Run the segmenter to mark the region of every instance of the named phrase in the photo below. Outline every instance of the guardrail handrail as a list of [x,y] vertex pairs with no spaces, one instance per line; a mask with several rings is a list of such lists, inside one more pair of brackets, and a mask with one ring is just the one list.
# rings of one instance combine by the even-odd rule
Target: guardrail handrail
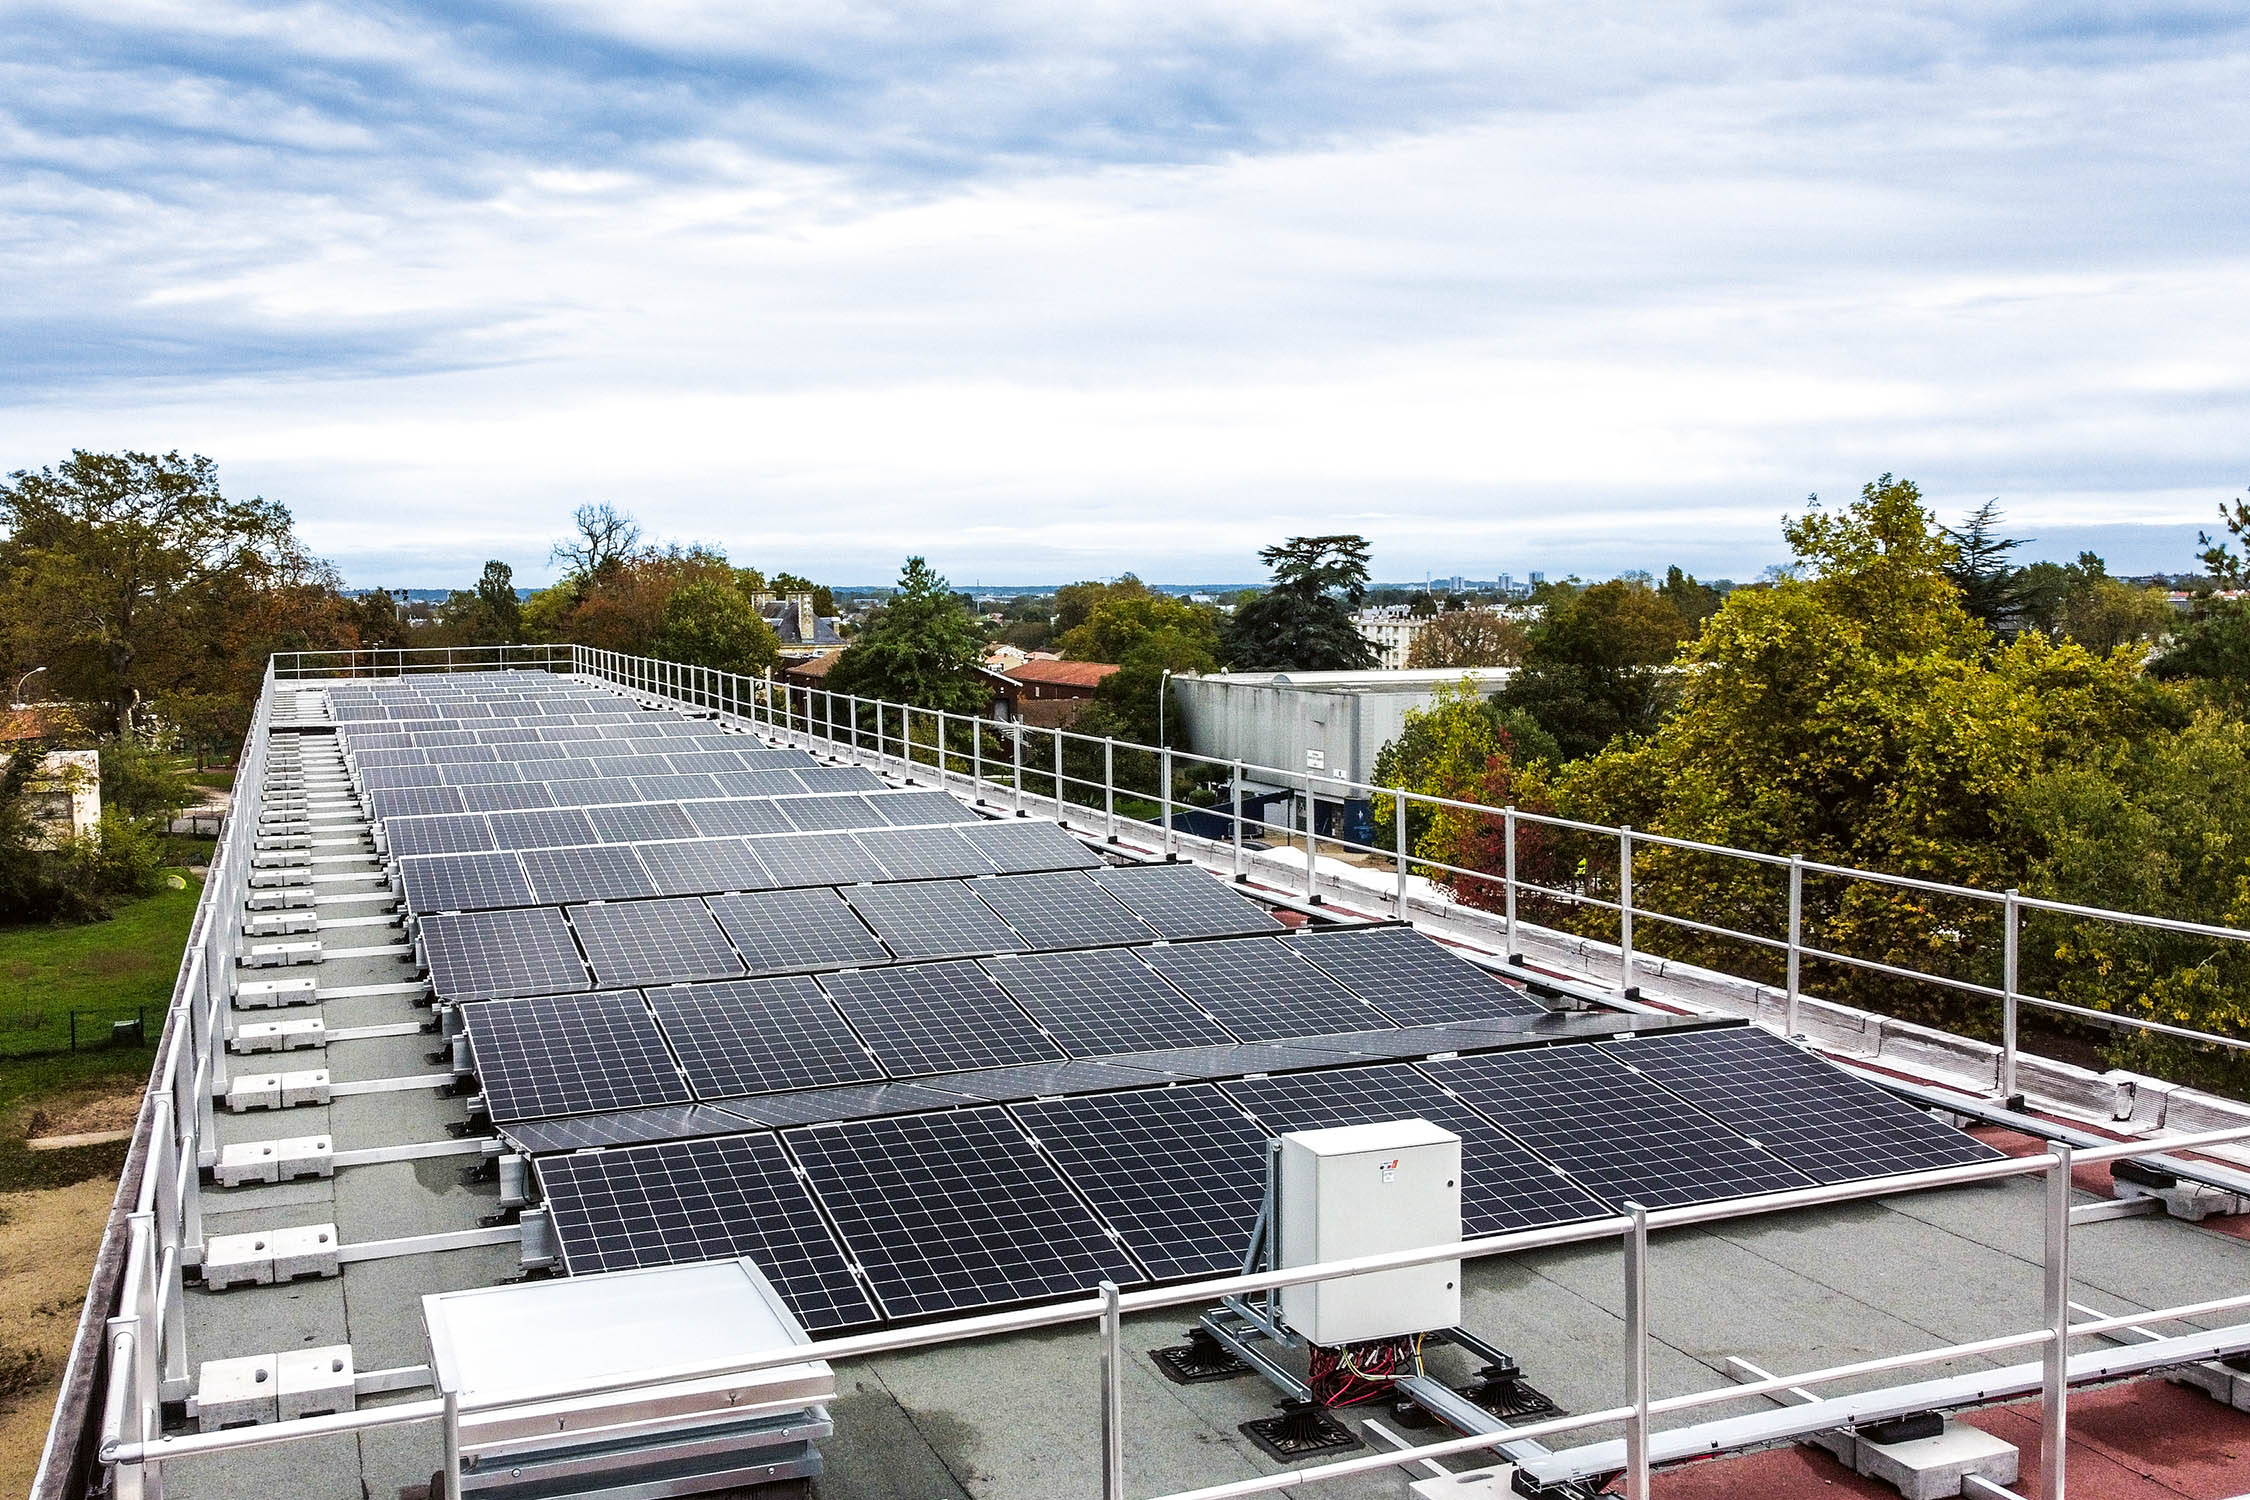
[[[1242,781],[1250,775],[1311,796],[1352,792],[1394,799],[1395,849],[1305,833],[1305,896],[1317,899],[1317,843],[1394,860],[1398,916],[1409,915],[1408,871],[1426,869],[1504,887],[1507,951],[1518,954],[1518,890],[1619,913],[1621,978],[1633,980],[1635,917],[1788,951],[1790,1031],[1795,1033],[1799,963],[1808,956],[2003,1000],[2003,1083],[2013,1091],[2017,1003],[2239,1048],[2248,1042],[2020,994],[2014,961],[2020,911],[2030,909],[2231,941],[2250,941],[2249,932],[1866,871],[1242,762],[1185,755],[1190,763],[1232,767],[1235,798],[1230,821],[1236,873],[1244,871]],[[215,1162],[212,1101],[225,1091],[228,992],[241,939],[229,915],[242,898],[256,819],[229,816],[216,848],[174,990],[133,1149],[142,1169],[130,1209],[105,1237],[104,1258],[123,1252],[115,1288],[89,1296],[65,1386],[85,1385],[90,1361],[107,1356],[98,1451],[124,1497],[152,1493],[164,1459],[266,1444],[345,1429],[324,1418],[170,1439],[161,1436],[161,1403],[188,1395],[182,1273],[202,1257],[200,1169]],[[1155,834],[1168,854],[1179,845],[1171,774],[1183,752],[1053,728],[1006,724],[575,645],[282,653],[271,660],[237,773],[238,788],[262,785],[277,683],[521,666],[565,671],[694,712],[716,712],[776,738],[918,771],[1025,804],[1027,780],[1049,779],[1058,817],[1097,813],[1112,837],[1125,826]],[[1647,1236],[1657,1229],[2039,1173],[2047,1178],[2049,1319],[2035,1332],[1658,1401],[1639,1389],[1632,1406],[1513,1429],[1514,1438],[1624,1421],[1629,1432],[1628,1492],[1644,1496],[1650,1416],[1751,1397],[1770,1386],[1934,1363],[2015,1347],[2042,1346],[2050,1377],[2041,1401],[2048,1438],[2059,1440],[2067,1397],[2064,1368],[2068,1337],[2250,1305],[2247,1296],[2073,1325],[2052,1307],[2059,1266],[2067,1267],[2069,1166],[2250,1140],[2246,1128],[2078,1151],[2060,1145],[2036,1156],[1622,1216],[1386,1256],[1122,1293],[1113,1286],[1073,1302],[820,1341],[812,1354],[831,1360],[1089,1320],[1100,1323],[1107,1369],[1114,1369],[1120,1315],[1381,1269],[1615,1238],[1625,1243],[1628,1277],[1645,1276]],[[1798,890],[1805,871],[2000,904],[2007,918],[2008,974],[2000,989],[1811,947],[1798,924]],[[1792,924],[1786,941],[1661,912],[1634,902],[1631,862],[1636,845],[1708,854],[1790,871]],[[1515,830],[1527,822],[1618,840],[1618,900],[1535,885],[1516,871]],[[1503,873],[1446,865],[1408,851],[1402,809],[1415,806],[1501,819],[1508,834]],[[1478,1451],[1497,1441],[1486,1434],[1194,1492],[1198,1496],[1265,1494],[1301,1480]],[[348,1429],[440,1420],[457,1446],[459,1414],[535,1397],[441,1392],[442,1399],[355,1412]],[[1118,753],[1156,756],[1158,823],[1120,813],[1117,799],[1147,797],[1117,782]],[[60,1408],[33,1494],[56,1494],[64,1421]],[[722,1376],[803,1361],[803,1349],[691,1371]],[[1099,749],[1102,777],[1071,776],[1066,748]],[[1105,1447],[1120,1441],[1117,1382],[1105,1378]],[[1638,1301],[1631,1342],[1646,1349],[1645,1296]],[[640,1374],[622,1389],[646,1388],[687,1374]],[[998,730],[1006,753],[987,768],[986,737]],[[966,750],[948,739],[949,720],[970,730]],[[1050,736],[1052,754],[1027,759],[1026,745]],[[2050,1495],[2060,1497],[2060,1464],[2049,1464]],[[107,1315],[104,1338],[90,1338],[94,1318]],[[872,752],[862,714],[874,715]]]

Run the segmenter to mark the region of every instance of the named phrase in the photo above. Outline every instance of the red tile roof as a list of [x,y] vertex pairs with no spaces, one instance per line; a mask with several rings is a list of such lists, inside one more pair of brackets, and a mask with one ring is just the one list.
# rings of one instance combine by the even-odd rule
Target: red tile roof
[[1005,675],[1019,682],[1091,688],[1097,686],[1108,676],[1120,670],[1119,665],[1092,662],[1033,659],[1007,671]]

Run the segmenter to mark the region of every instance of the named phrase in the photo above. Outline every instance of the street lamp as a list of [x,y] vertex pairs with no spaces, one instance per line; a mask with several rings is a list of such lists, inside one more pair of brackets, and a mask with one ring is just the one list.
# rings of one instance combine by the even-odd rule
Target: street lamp
[[44,672],[48,669],[42,665],[29,670],[18,679],[11,694],[10,704],[22,702],[22,689],[25,683],[32,677]]

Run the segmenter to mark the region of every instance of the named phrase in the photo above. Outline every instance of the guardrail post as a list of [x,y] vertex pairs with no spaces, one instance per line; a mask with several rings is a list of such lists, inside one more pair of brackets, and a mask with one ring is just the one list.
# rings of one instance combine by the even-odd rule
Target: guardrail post
[[1619,882],[1621,977],[1621,989],[1629,995],[1635,988],[1635,963],[1633,925],[1633,837],[1631,827],[1621,827],[1619,831]]
[[1407,920],[1409,900],[1409,878],[1407,806],[1403,789],[1393,789],[1396,888],[1395,893],[1396,915],[1401,920]]
[[1105,1280],[1098,1285],[1102,1299],[1100,1372],[1102,1383],[1101,1431],[1103,1472],[1102,1493],[1104,1500],[1125,1500],[1123,1435],[1122,1350],[1120,1295],[1115,1283]]
[[1160,786],[1160,816],[1162,823],[1162,849],[1167,859],[1173,858],[1175,851],[1172,800],[1173,772],[1173,753],[1170,745],[1161,747],[1159,772]]
[[1023,808],[1023,725],[1019,719],[1008,724],[1011,750],[1012,802],[1014,811],[1021,815]]
[[1317,904],[1319,900],[1315,890],[1316,868],[1316,839],[1317,807],[1311,779],[1308,775],[1305,779],[1304,858],[1304,895],[1308,904]]
[[1632,1218],[1632,1227],[1624,1242],[1625,1281],[1624,1313],[1628,1366],[1628,1393],[1633,1412],[1626,1425],[1625,1493],[1629,1500],[1649,1500],[1651,1480],[1649,1451],[1651,1394],[1648,1331],[1648,1231],[1646,1210],[1638,1203],[1628,1202],[1621,1205]]
[[1519,953],[1517,911],[1517,837],[1518,821],[1515,806],[1509,805],[1503,809],[1504,837],[1504,869],[1503,873],[1504,899],[1505,956],[1512,961]]
[[1058,822],[1066,821],[1065,808],[1065,768],[1064,763],[1065,747],[1063,730],[1059,726],[1053,730],[1054,742],[1054,763],[1056,814]]
[[2043,1312],[2051,1336],[2044,1351],[2041,1408],[2041,1500],[2066,1500],[2068,1374],[2070,1309],[2069,1237],[2072,1184],[2072,1147],[2059,1142],[2048,1148],[2054,1159],[2045,1182]]
[[1801,987],[1803,862],[1802,854],[1792,854],[1789,869],[1785,1020],[1785,1034],[1794,1039],[1803,1036],[1799,1020],[1799,1006]]
[[981,805],[985,780],[982,744],[984,719],[981,714],[970,719],[971,737],[971,778],[978,795],[978,800]]
[[941,788],[949,786],[949,769],[947,763],[946,711],[940,708],[934,710],[936,727],[936,749],[935,758],[938,775],[938,783]]
[[1245,844],[1245,818],[1242,788],[1244,776],[1243,762],[1238,759],[1233,764],[1231,782],[1231,801],[1232,817],[1231,840],[1232,873],[1238,881],[1244,876]]
[[1117,840],[1115,796],[1114,738],[1105,736],[1103,750],[1103,778],[1105,837],[1112,844]]
[[2017,1094],[2019,956],[2020,920],[2019,890],[2010,887],[2004,894],[2003,913],[2004,921],[2002,1026],[2003,1034],[1999,1093],[2004,1101]]
[[462,1500],[462,1488],[459,1411],[459,1397],[456,1391],[448,1389],[443,1392],[444,1410],[443,1424],[444,1458],[444,1500]]

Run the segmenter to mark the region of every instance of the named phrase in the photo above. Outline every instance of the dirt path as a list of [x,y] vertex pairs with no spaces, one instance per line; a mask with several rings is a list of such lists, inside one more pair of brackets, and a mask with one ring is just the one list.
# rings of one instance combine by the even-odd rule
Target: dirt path
[[0,1495],[28,1495],[115,1186],[114,1181],[98,1178],[50,1191],[0,1195]]

